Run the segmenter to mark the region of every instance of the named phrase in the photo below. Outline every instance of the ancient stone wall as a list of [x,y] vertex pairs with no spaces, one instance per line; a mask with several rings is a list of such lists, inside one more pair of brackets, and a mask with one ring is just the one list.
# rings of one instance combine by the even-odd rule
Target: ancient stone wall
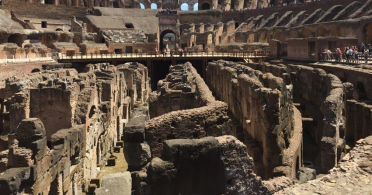
[[151,194],[211,194],[220,194],[224,193],[231,194],[263,194],[267,193],[266,189],[262,184],[261,179],[253,173],[253,160],[247,154],[245,145],[234,137],[230,136],[223,136],[219,137],[208,137],[200,139],[179,139],[166,141],[163,152],[160,158],[153,158],[147,171],[147,183]]
[[[282,165],[283,160],[280,154],[291,145],[289,141],[293,134],[292,86],[284,84],[282,79],[274,76],[270,73],[264,74],[259,71],[254,70],[246,66],[240,65],[236,63],[223,61],[216,61],[208,64],[206,81],[218,98],[222,100],[228,104],[229,109],[239,121],[243,128],[242,133],[244,138],[244,142],[247,146],[249,155],[255,160],[255,169],[256,173],[264,178],[269,178],[276,174],[283,174],[284,170],[273,173],[275,167]],[[295,166],[296,163],[291,165]]]
[[160,155],[163,148],[162,142],[172,139],[199,138],[207,136],[219,136],[228,134],[232,135],[236,135],[236,128],[224,102],[216,101],[208,87],[200,76],[190,63],[186,63],[185,65],[189,71],[190,78],[192,78],[195,87],[194,92],[195,104],[193,109],[179,110],[167,113],[154,118],[146,122],[145,132],[146,136],[146,140],[150,146],[152,154],[152,157],[157,157]]
[[342,114],[344,106],[343,105],[343,86],[341,81],[335,76],[331,74],[327,74],[324,70],[301,66],[288,65],[287,72],[290,74],[293,85],[293,90],[294,100],[306,108],[302,112],[306,117],[310,117],[316,124],[315,129],[310,131],[311,136],[315,139],[315,141],[319,148],[320,156],[320,162],[321,172],[325,173],[334,166],[335,166],[339,157],[338,154],[342,149],[344,142],[343,138],[340,137],[340,128],[344,128],[343,124],[345,120]]
[[[1,108],[7,115],[2,114],[0,125],[2,129],[0,160],[0,169],[4,174],[0,175],[1,190],[9,194],[17,194],[17,192],[24,192],[36,194],[56,194],[60,193],[69,194],[79,194],[82,190],[87,191],[90,180],[95,178],[100,167],[104,166],[111,153],[114,146],[123,134],[123,129],[128,120],[130,109],[131,98],[127,90],[128,84],[136,86],[140,94],[136,98],[136,104],[142,104],[146,101],[148,85],[147,75],[147,69],[141,64],[131,64],[127,76],[133,77],[133,82],[127,83],[123,72],[114,66],[106,64],[89,64],[81,74],[72,69],[48,70],[44,72],[36,73],[22,78],[9,80],[6,87],[1,90],[6,91],[6,96],[11,96],[5,103],[1,100]],[[14,183],[9,175],[24,174]],[[5,129],[9,132],[4,135]],[[131,94],[137,94],[137,90]],[[12,95],[12,91],[18,93]],[[15,125],[18,121],[19,125]]]
[[158,82],[157,88],[157,92],[152,92],[149,104],[150,117],[153,118],[164,114],[173,111],[189,109],[201,107],[213,103],[215,99],[194,67],[188,61],[188,63],[172,66],[169,68],[169,73],[165,79]]

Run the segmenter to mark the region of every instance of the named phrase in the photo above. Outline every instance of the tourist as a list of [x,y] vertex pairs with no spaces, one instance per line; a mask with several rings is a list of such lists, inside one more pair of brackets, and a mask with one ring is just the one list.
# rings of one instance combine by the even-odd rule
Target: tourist
[[359,56],[358,49],[355,45],[354,47],[354,52],[355,62],[358,63],[359,63]]
[[156,46],[155,52],[155,56],[158,57],[158,48]]
[[371,44],[368,44],[369,55],[371,55],[372,49],[372,48]]
[[179,48],[179,57],[182,57],[182,52],[183,52],[181,48]]
[[170,56],[173,57],[173,52],[174,52],[172,48],[170,51]]
[[366,65],[368,62],[369,52],[368,48],[365,48],[364,53],[364,57]]
[[345,48],[344,53],[346,58],[346,62],[349,62],[350,57],[349,52],[349,46],[348,46],[346,47]]
[[361,46],[361,50],[362,54],[364,54],[365,46],[366,45],[362,42]]
[[166,51],[167,51],[165,47],[163,50],[163,57],[167,56],[166,55]]
[[184,57],[187,57],[187,48],[185,46],[184,51]]

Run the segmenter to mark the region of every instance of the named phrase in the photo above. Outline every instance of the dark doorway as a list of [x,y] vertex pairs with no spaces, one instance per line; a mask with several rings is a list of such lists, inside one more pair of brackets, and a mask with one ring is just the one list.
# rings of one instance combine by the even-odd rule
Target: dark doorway
[[126,46],[126,53],[132,53],[133,49],[132,50],[132,46]]
[[116,49],[114,50],[115,54],[122,54],[122,49]]
[[154,60],[152,64],[153,67],[150,69],[154,72],[152,73],[151,74],[152,78],[151,79],[151,86],[152,90],[156,90],[157,86],[157,82],[162,79],[164,79],[169,72],[169,67],[171,66],[172,62],[171,60],[160,60],[156,61]]
[[18,46],[22,46],[22,41],[23,43],[22,39],[22,35],[17,33],[18,34],[14,34],[10,36],[9,35],[8,42],[10,43],[14,43],[18,45]]
[[201,10],[209,10],[210,9],[210,5],[207,3],[203,3],[201,6]]

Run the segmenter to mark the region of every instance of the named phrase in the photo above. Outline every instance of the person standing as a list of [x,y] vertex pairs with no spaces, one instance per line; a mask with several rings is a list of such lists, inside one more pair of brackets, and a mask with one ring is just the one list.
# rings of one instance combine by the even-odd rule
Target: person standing
[[166,48],[164,48],[163,51],[163,57],[165,57],[166,52]]
[[364,54],[365,46],[364,42],[362,42],[361,46],[361,50],[359,50],[363,53],[361,54]]
[[364,53],[364,57],[366,65],[368,62],[369,52],[368,48],[365,48]]
[[184,53],[184,57],[187,57],[187,48],[185,46]]

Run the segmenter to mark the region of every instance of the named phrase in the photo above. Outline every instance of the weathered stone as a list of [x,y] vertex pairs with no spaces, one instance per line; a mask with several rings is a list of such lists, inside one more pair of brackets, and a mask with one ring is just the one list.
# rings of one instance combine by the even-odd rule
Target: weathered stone
[[147,164],[151,156],[151,153],[149,145],[145,142],[141,143],[137,143],[125,142],[124,147],[124,153],[126,161],[128,165],[129,170],[138,170],[140,169]]
[[119,173],[109,174],[103,177],[102,182],[102,186],[99,188],[95,190],[95,194],[98,195],[114,195],[118,194],[125,195],[131,195],[132,187],[132,183],[131,174],[128,172],[122,172],[124,173]]

